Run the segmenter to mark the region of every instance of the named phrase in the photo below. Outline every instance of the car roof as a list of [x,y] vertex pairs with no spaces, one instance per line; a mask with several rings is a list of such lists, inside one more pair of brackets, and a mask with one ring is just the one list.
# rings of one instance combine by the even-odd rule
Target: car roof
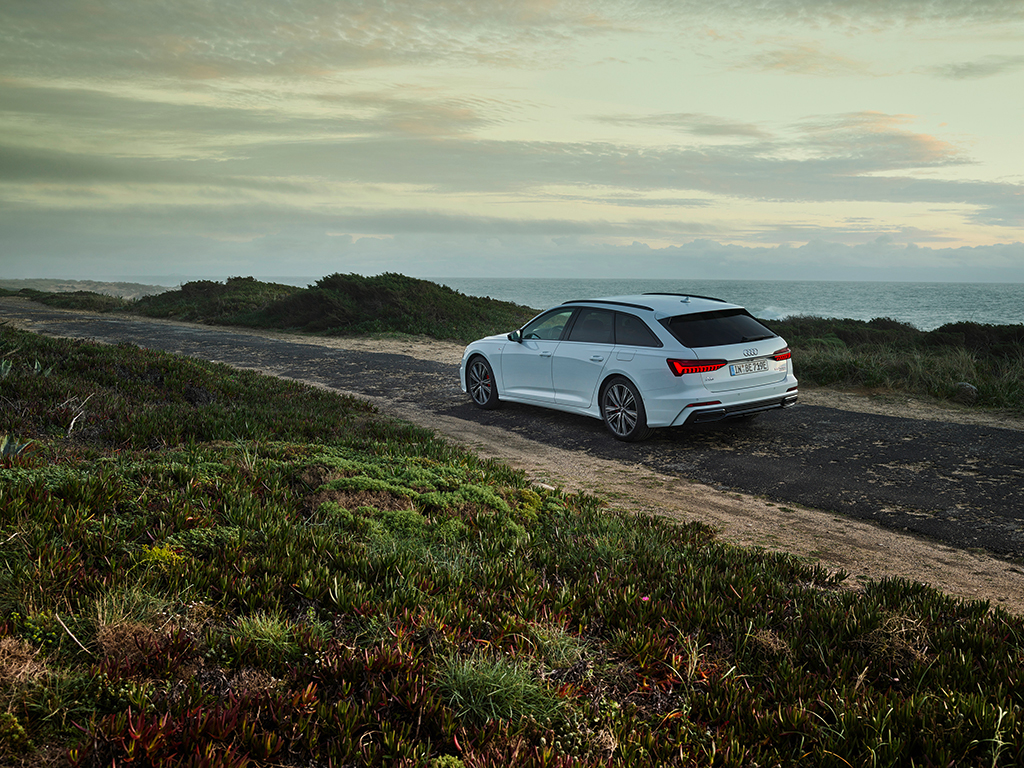
[[672,293],[647,293],[643,294],[614,296],[591,299],[567,300],[563,305],[574,305],[579,304],[620,306],[652,311],[659,317],[672,316],[725,309],[741,308],[740,306],[712,297]]

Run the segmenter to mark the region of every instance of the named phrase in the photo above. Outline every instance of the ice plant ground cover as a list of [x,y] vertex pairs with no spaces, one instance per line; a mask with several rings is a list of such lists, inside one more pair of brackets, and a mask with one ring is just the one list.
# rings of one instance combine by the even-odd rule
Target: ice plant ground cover
[[522,474],[454,447],[429,432],[387,418],[359,400],[214,364],[134,348],[50,339],[0,326],[0,432],[13,447],[0,460],[0,764],[100,766],[467,766],[808,765],[1010,766],[1024,763],[1024,620],[982,603],[957,601],[922,585],[899,581],[870,582],[860,591],[843,589],[843,578],[788,556],[725,545],[706,526],[610,513],[599,499],[531,486]]

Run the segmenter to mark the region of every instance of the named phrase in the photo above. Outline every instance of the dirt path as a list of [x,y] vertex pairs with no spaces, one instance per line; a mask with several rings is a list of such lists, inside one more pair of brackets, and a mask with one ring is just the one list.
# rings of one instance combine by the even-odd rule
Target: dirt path
[[[385,412],[437,431],[484,456],[501,459],[525,471],[533,481],[573,491],[585,491],[606,498],[609,508],[662,515],[680,520],[698,520],[716,527],[725,542],[787,552],[849,575],[846,583],[853,589],[867,579],[898,577],[928,583],[955,597],[986,600],[1013,613],[1024,615],[1024,567],[976,551],[960,549],[826,512],[772,503],[747,494],[725,492],[677,477],[661,474],[638,464],[599,458],[585,452],[557,448],[502,429],[417,408],[408,401],[369,397]],[[801,390],[801,401],[813,405],[926,420],[1024,429],[1024,421],[1001,415],[948,407],[905,396],[875,397],[819,390]],[[328,339],[301,336],[301,342],[330,348],[403,355],[455,365],[461,357],[462,346],[427,340]],[[0,321],[51,335],[87,335],[63,333],[44,318],[55,311],[20,299],[0,299]],[[265,337],[296,339],[288,335],[231,329],[231,333]],[[191,324],[144,320],[168,323],[186,328],[213,330]],[[253,367],[281,375],[257,360]],[[109,314],[95,317],[110,322]]]

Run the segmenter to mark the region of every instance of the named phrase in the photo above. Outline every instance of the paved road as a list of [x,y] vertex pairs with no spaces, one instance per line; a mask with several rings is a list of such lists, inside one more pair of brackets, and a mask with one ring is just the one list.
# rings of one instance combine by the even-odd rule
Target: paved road
[[561,448],[583,451],[598,457],[637,463],[714,486],[764,496],[776,502],[800,504],[917,533],[963,548],[981,548],[1002,556],[1024,561],[1024,432],[883,416],[805,405],[765,414],[749,422],[660,431],[644,444],[625,444],[610,439],[599,421],[512,403],[489,413],[474,408],[458,387],[456,367],[399,355],[346,351],[285,339],[270,339],[224,329],[149,322],[139,319],[65,313],[36,304],[0,299],[0,314],[31,321],[35,330],[52,335],[120,342],[258,369],[343,390],[407,402],[424,410],[500,427]]

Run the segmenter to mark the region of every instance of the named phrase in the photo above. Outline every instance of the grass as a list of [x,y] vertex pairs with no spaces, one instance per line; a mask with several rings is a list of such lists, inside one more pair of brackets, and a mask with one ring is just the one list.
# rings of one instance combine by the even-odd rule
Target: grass
[[448,703],[458,720],[480,727],[494,721],[509,721],[524,718],[541,723],[549,723],[557,714],[562,703],[555,689],[546,685],[523,661],[502,655],[494,657],[484,654],[466,656],[456,655],[438,660],[437,679],[438,691]]
[[1024,761],[1024,620],[983,603],[958,601],[918,583],[867,580],[859,592],[841,589],[844,577],[780,554],[725,545],[706,526],[607,512],[598,498],[530,485],[522,473],[449,445],[430,432],[385,418],[357,399],[206,362],[138,349],[46,338],[0,326],[0,358],[11,362],[0,391],[0,433],[27,447],[0,459],[0,766],[282,766],[678,766],[1019,765]]

